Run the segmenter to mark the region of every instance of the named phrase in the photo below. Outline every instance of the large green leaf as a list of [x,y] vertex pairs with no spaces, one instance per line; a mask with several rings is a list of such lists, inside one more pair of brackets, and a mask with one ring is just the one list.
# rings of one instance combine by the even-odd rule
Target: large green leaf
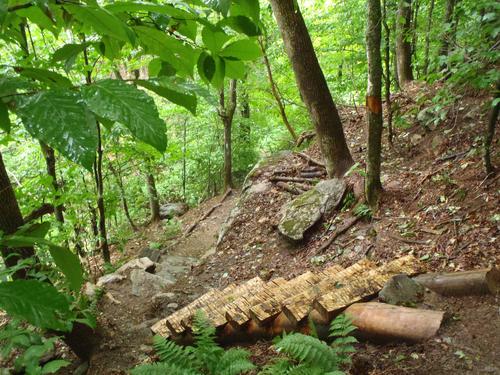
[[198,62],[198,72],[200,76],[205,82],[209,84],[212,80],[215,74],[216,69],[216,65],[215,61],[213,57],[207,53],[203,52],[200,56]]
[[247,39],[239,40],[229,44],[221,51],[220,55],[226,57],[230,57],[235,58],[241,60],[252,60],[256,59],[262,55],[262,53],[258,45],[254,41]]
[[74,63],[78,54],[82,53],[89,43],[84,43],[80,44],[67,44],[55,51],[52,56],[51,62],[53,63],[61,61],[65,61],[65,71],[69,71]]
[[71,160],[82,165],[91,172],[97,146],[97,133],[95,119],[82,102],[78,93],[64,90],[51,90],[38,93],[22,103],[18,112],[28,132],[34,137],[46,143]]
[[246,16],[252,18],[254,22],[259,23],[260,19],[260,7],[259,0],[238,0],[233,2],[231,6],[230,11],[231,16]]
[[175,7],[169,4],[157,4],[145,2],[124,2],[116,2],[105,6],[105,10],[106,9],[114,13],[125,12],[152,12],[161,14],[169,16],[175,19],[184,20],[190,20],[198,18],[196,15]]
[[187,92],[174,84],[170,84],[170,80],[166,79],[160,79],[156,80],[148,80],[150,81],[140,80],[136,81],[137,84],[161,96],[174,103],[182,106],[190,111],[194,114],[196,114],[196,110],[197,102],[196,95]]
[[16,70],[19,74],[25,77],[33,79],[45,84],[48,86],[56,88],[68,88],[72,87],[71,81],[67,78],[60,74],[46,69],[36,68],[21,67],[17,67]]
[[222,29],[208,25],[203,28],[202,33],[202,39],[204,44],[208,49],[214,53],[218,53],[222,48],[225,43],[230,39],[230,36],[225,33]]
[[80,22],[85,25],[90,25],[98,34],[105,35],[112,37],[125,42],[131,42],[133,45],[135,41],[133,32],[129,29],[127,25],[109,11],[99,7],[93,7],[82,5],[77,5],[65,4],[64,7]]
[[65,275],[71,290],[75,291],[79,291],[84,281],[83,274],[83,269],[78,256],[65,247],[61,247],[53,245],[49,245],[49,250],[54,262],[60,271]]
[[6,75],[0,75],[0,97],[3,97],[15,94],[21,89],[28,89],[32,87],[32,82],[30,82],[26,79],[22,77]]
[[37,327],[41,328],[68,331],[71,329],[71,323],[63,320],[71,318],[70,307],[66,297],[50,284],[34,280],[18,280],[10,282],[4,282],[0,283],[0,308],[4,310],[12,317],[23,319]]
[[239,33],[243,33],[250,37],[257,36],[261,34],[259,27],[249,18],[245,16],[240,15],[236,16],[227,17],[217,24],[220,26],[228,26]]
[[239,79],[244,79],[245,77],[246,70],[245,65],[243,62],[235,60],[225,60],[225,75],[230,78]]
[[227,16],[228,13],[231,5],[231,0],[203,0],[204,3],[211,8],[218,12],[224,14],[222,15]]
[[165,150],[167,144],[166,131],[166,126],[163,120],[160,119],[156,106],[152,98],[143,91],[122,81],[107,79],[82,88],[82,93],[84,100],[91,110],[100,116],[121,123],[128,128],[135,137],[140,140],[151,145],[161,152]]
[[0,99],[0,129],[1,129],[8,133],[10,132],[11,125],[10,122],[8,110],[7,106]]

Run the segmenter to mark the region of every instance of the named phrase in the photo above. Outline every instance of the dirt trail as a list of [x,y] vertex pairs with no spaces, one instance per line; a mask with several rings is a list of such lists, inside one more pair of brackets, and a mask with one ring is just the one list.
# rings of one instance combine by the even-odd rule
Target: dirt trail
[[[213,211],[209,217],[200,222],[189,236],[185,237],[181,235],[168,242],[165,247],[160,250],[161,254],[155,274],[166,280],[171,284],[162,290],[162,294],[155,297],[153,292],[137,295],[132,294],[132,283],[129,277],[121,282],[108,285],[100,301],[98,318],[102,340],[100,346],[92,359],[88,374],[125,374],[131,367],[147,358],[148,354],[152,354],[150,326],[178,308],[184,301],[197,297],[192,294],[204,292],[190,283],[186,275],[194,265],[199,264],[204,255],[209,253],[214,247],[219,229],[231,210],[238,194],[234,191],[222,204]],[[152,242],[162,243],[166,234],[162,224],[145,228],[139,239],[132,241],[127,248],[126,256],[131,259],[135,258]],[[222,197],[215,197],[205,202],[195,209],[191,210],[182,217],[182,233],[205,213],[220,201]]]

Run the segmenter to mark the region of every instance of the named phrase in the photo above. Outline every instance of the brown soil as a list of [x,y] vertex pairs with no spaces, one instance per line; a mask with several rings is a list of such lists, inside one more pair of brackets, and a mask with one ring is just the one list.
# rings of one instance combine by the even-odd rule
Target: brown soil
[[[385,189],[380,207],[371,220],[364,220],[342,235],[321,255],[317,251],[345,219],[352,216],[352,209],[326,220],[308,233],[306,240],[296,246],[284,240],[276,230],[282,205],[294,197],[275,185],[261,194],[256,194],[242,205],[240,213],[216,251],[177,280],[171,289],[178,297],[175,302],[181,307],[205,292],[210,287],[221,288],[235,281],[243,281],[258,275],[264,278],[282,276],[290,278],[308,270],[321,269],[333,263],[348,266],[367,255],[381,263],[411,253],[423,260],[428,271],[454,271],[474,269],[500,263],[499,243],[500,225],[498,220],[500,187],[499,177],[486,180],[482,168],[480,137],[486,123],[485,97],[478,95],[463,96],[449,111],[446,119],[434,129],[427,129],[417,123],[416,114],[428,104],[437,89],[415,85],[406,94],[397,96],[400,112],[409,116],[410,127],[405,130],[397,128],[393,147],[388,147],[384,139],[383,184]],[[351,374],[500,374],[499,338],[500,318],[498,298],[489,296],[439,299],[431,301],[432,308],[445,310],[450,316],[434,339],[419,345],[394,344],[386,345],[367,343],[359,344]],[[91,366],[90,374],[118,374],[146,359],[151,354],[149,325],[167,314],[147,300],[132,296],[127,282],[110,287],[109,291],[120,304],[115,303],[106,297],[102,297],[100,322],[104,328],[105,339]],[[189,239],[171,243],[170,252],[198,258],[214,245],[216,233],[236,201],[229,199],[198,227]],[[341,111],[354,160],[364,169],[365,141],[363,108],[345,108]],[[288,176],[296,176],[308,164],[295,154],[288,154],[280,162],[261,169],[253,179],[255,183],[268,181],[275,170],[289,170]],[[275,355],[268,341],[250,345],[256,363],[262,364]],[[182,217],[185,228],[217,202],[218,196]],[[314,145],[305,152],[320,160],[318,148]],[[500,158],[497,150],[493,157],[494,165],[500,165]],[[159,233],[157,228],[146,234],[153,237]],[[498,150],[498,136],[492,148]],[[142,249],[145,244],[139,243],[136,250]],[[130,256],[137,254],[130,249]]]

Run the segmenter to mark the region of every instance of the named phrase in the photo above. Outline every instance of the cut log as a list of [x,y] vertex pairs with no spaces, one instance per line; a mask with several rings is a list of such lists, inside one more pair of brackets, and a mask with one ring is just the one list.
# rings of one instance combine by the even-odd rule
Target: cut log
[[372,339],[379,340],[418,342],[424,341],[434,336],[440,327],[444,315],[444,311],[437,311],[409,308],[374,302],[358,303],[352,305],[345,310],[345,314],[350,317],[357,328],[361,336]]
[[446,296],[454,296],[477,295],[491,294],[495,295],[500,292],[500,272],[495,266],[490,269],[486,269],[453,273],[447,273],[425,274],[415,277],[414,280],[431,290],[439,294]]

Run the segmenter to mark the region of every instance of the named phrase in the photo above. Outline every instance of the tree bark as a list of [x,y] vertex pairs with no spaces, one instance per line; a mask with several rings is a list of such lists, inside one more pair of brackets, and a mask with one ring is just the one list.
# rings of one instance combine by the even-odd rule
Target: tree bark
[[236,89],[237,85],[237,81],[233,79],[230,81],[229,88],[229,104],[225,100],[224,89],[222,89],[220,93],[219,112],[219,116],[221,117],[224,127],[224,189],[225,191],[233,187],[232,174],[232,124],[237,102],[237,93]]
[[267,74],[272,94],[275,99],[279,109],[280,115],[285,126],[295,142],[297,142],[297,135],[295,131],[291,125],[288,119],[282,99],[277,88],[273,75],[270,63],[265,48],[263,39],[259,37],[259,44],[263,54],[263,60],[266,67]]
[[435,1],[436,0],[431,0],[428,13],[427,24],[425,43],[424,58],[424,62],[423,73],[426,77],[428,73],[429,61],[430,38],[430,34],[432,29],[432,18],[434,9]]
[[102,170],[103,154],[100,122],[96,121],[98,137],[97,159],[94,165],[94,170],[97,193],[97,207],[99,214],[98,226],[99,232],[99,246],[104,262],[110,263],[110,254],[107,236],[106,217],[104,201],[104,186]]
[[[59,192],[59,185],[57,181],[56,164],[55,154],[54,149],[49,146],[40,140],[40,145],[45,159],[46,165],[47,173],[52,179],[52,184],[55,192],[55,196],[56,202],[60,197]],[[54,205],[54,213],[56,220],[60,223],[64,223],[64,214],[63,216],[64,207],[61,205]]]
[[391,83],[390,60],[390,36],[391,34],[387,19],[387,0],[383,0],[383,13],[382,17],[384,29],[385,43],[385,54],[384,58],[385,72],[385,97],[387,116],[388,142],[392,147],[393,141],[392,111],[391,94]]
[[151,214],[151,222],[157,222],[161,220],[160,213],[159,199],[156,187],[155,179],[152,172],[148,171],[147,178],[147,185],[149,197]]
[[137,226],[136,226],[131,217],[130,214],[128,206],[128,201],[127,201],[121,173],[120,168],[118,170],[114,167],[112,162],[109,162],[109,168],[111,172],[114,176],[119,189],[122,202],[122,206],[124,210],[125,215],[131,227],[134,232],[138,230]]
[[[20,226],[24,224],[23,218],[13,189],[7,174],[1,152],[0,154],[0,231],[7,235],[15,233]],[[0,246],[1,253],[5,264],[8,267],[12,267],[16,265],[18,261],[32,257],[35,255],[33,247],[19,248],[9,248]],[[27,275],[27,269],[20,269],[12,276],[16,279],[24,279]]]
[[418,63],[417,56],[417,49],[418,35],[417,31],[418,23],[418,19],[420,6],[420,2],[419,0],[415,0],[413,8],[412,35],[411,49],[412,61],[415,61],[415,67],[417,78],[419,75]]
[[287,54],[291,62],[299,89],[315,127],[321,151],[325,160],[327,172],[330,177],[341,177],[354,163],[346,142],[341,121],[316,55],[306,26],[300,11],[294,0],[270,0],[271,5],[282,36]]
[[412,12],[411,9],[411,0],[400,0],[398,8],[397,17],[396,56],[397,69],[399,82],[400,87],[404,89],[405,85],[409,82],[413,80],[412,61],[411,34],[412,36],[411,25]]
[[[447,57],[449,53],[450,43],[453,37],[453,24],[452,26],[453,21],[454,11],[457,0],[447,0],[446,7],[444,23],[444,32],[442,36],[442,43],[440,49],[439,55]],[[443,62],[441,69],[447,69],[447,64]]]
[[380,176],[381,154],[381,141],[383,125],[382,102],[381,98],[382,86],[382,63],[380,47],[381,45],[381,9],[380,0],[368,0],[368,7],[366,37],[368,66],[368,81],[366,103],[368,126],[367,170],[365,192],[367,201],[370,206],[376,207],[382,187]]
[[[489,117],[487,130],[484,137],[483,156],[484,163],[486,174],[491,177],[495,174],[495,170],[491,162],[491,146],[493,141],[495,130],[500,108],[500,102],[497,102],[495,106],[491,108]],[[496,92],[493,98],[498,100],[500,97],[500,82],[497,82],[496,88]]]

